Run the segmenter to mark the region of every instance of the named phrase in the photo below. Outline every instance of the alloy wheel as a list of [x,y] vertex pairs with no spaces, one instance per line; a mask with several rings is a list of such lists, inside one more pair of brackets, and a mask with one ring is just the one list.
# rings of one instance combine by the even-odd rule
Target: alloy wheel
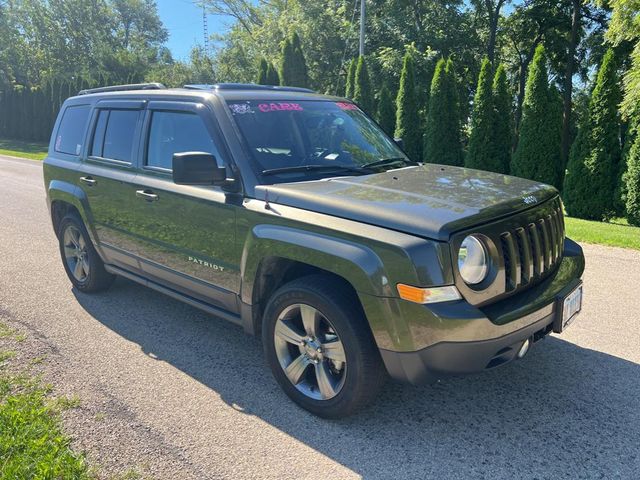
[[280,365],[288,379],[301,393],[315,400],[329,400],[339,393],[345,383],[347,364],[343,344],[331,323],[319,310],[307,304],[295,304],[287,307],[279,314],[274,331],[275,350]]
[[89,275],[90,269],[86,242],[80,230],[75,225],[68,225],[63,234],[64,254],[67,265],[74,278],[79,282],[84,282]]

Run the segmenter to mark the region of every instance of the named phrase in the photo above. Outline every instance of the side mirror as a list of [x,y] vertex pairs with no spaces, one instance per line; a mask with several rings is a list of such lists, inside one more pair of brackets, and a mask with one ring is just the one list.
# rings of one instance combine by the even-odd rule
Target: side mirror
[[402,150],[404,150],[404,143],[402,138],[394,138],[394,141],[398,147]]
[[226,168],[218,166],[215,156],[209,153],[201,152],[182,152],[173,154],[172,161],[173,179],[174,183],[182,185],[221,185],[226,184]]

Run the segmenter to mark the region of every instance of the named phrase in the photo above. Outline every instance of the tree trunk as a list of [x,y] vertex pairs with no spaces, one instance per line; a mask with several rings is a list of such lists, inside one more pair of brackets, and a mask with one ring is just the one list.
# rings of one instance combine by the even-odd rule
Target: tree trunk
[[564,167],[567,163],[571,144],[571,129],[572,103],[573,77],[575,69],[575,56],[578,40],[578,36],[580,28],[581,14],[581,0],[572,0],[572,19],[571,30],[568,48],[563,93],[563,118],[561,148],[561,158],[563,163],[562,174],[564,178]]

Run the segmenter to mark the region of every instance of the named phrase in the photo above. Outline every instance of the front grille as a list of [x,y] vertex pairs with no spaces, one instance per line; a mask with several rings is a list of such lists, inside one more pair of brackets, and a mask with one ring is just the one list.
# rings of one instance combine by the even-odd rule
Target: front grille
[[556,206],[545,215],[532,222],[502,233],[499,238],[505,267],[505,291],[510,292],[538,281],[552,271],[561,259],[564,241],[564,220],[560,206]]

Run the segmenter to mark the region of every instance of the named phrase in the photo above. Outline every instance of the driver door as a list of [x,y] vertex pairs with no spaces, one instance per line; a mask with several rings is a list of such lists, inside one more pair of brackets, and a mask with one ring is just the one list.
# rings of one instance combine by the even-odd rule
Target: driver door
[[132,206],[138,219],[136,231],[141,268],[148,278],[190,296],[233,312],[237,312],[236,296],[239,291],[239,253],[235,247],[235,228],[238,194],[224,192],[220,187],[176,185],[172,179],[172,157],[174,153],[193,151],[212,153],[222,166],[226,156],[212,113],[202,104],[187,102],[168,102],[158,101],[149,103],[143,129],[144,139],[141,166],[134,182],[135,201]]

